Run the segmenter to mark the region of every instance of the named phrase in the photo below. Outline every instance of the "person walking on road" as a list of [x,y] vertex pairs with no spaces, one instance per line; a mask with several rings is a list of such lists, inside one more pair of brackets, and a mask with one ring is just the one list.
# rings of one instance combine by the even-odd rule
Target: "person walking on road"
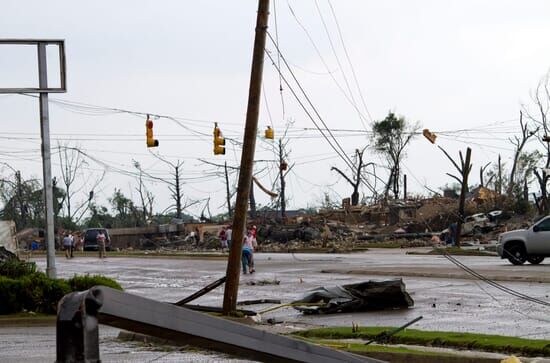
[[75,239],[71,232],[70,234],[69,232],[69,237],[71,241],[70,258],[71,258],[75,257],[73,255],[76,245],[75,247]]
[[248,231],[247,235],[244,239],[243,244],[243,255],[242,259],[243,269],[243,273],[246,274],[247,272],[247,266],[248,268],[248,272],[252,274],[255,272],[254,265],[254,259],[253,255],[254,253],[254,249],[257,245],[251,231]]
[[221,230],[218,235],[218,236],[220,239],[222,253],[228,248],[227,239],[227,233],[226,228],[224,225]]
[[99,257],[100,259],[106,257],[105,247],[105,243],[106,239],[105,235],[103,231],[99,231],[98,235],[97,236],[98,249]]
[[227,246],[229,250],[231,248],[232,236],[232,226],[230,225],[228,225],[226,229],[226,234]]
[[63,245],[65,253],[65,257],[68,259],[72,258],[72,242],[70,237],[69,234],[65,233],[63,240]]

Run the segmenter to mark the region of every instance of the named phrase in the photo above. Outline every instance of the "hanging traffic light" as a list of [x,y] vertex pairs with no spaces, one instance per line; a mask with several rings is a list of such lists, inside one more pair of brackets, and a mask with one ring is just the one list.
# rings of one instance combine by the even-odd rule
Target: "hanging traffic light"
[[436,141],[437,135],[436,134],[429,131],[429,129],[424,129],[423,132],[423,136],[429,140],[432,144],[435,144],[435,139]]
[[221,131],[218,127],[217,123],[216,121],[213,134],[214,136],[213,142],[214,146],[214,154],[217,155],[225,155],[225,138],[223,138]]
[[265,131],[265,138],[273,140],[274,138],[274,130],[269,126],[267,126],[267,129]]
[[146,139],[147,147],[156,147],[159,145],[159,141],[153,137],[153,121],[151,121],[148,116],[146,122]]

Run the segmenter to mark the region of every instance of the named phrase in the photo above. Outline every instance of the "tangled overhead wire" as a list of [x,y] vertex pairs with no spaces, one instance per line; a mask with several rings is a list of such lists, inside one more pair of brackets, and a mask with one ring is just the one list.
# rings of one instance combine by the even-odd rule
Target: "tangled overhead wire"
[[527,301],[533,302],[533,303],[545,306],[550,306],[550,303],[546,301],[527,295],[507,287],[488,278],[482,275],[465,265],[461,262],[449,254],[446,253],[442,255],[448,260],[464,271],[478,279],[483,281],[492,286],[502,291],[511,295]]

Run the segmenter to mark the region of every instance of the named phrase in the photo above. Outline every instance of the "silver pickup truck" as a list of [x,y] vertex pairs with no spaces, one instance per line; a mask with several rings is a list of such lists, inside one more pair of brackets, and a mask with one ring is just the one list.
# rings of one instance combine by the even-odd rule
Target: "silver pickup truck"
[[550,216],[546,216],[538,221],[527,229],[522,229],[505,232],[499,235],[497,247],[497,252],[503,259],[505,258],[515,265],[519,265],[523,264],[527,261],[533,264],[540,264],[545,258],[550,256]]

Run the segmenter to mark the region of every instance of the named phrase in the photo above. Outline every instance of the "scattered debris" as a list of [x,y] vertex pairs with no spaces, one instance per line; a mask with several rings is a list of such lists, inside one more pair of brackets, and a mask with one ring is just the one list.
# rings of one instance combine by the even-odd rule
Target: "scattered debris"
[[251,280],[246,282],[246,285],[253,286],[276,285],[280,285],[280,280],[275,280],[277,279],[271,280],[263,279],[265,280]]
[[0,246],[0,262],[3,262],[9,260],[16,259],[14,260],[18,259],[16,255],[8,250],[2,246]]
[[[362,283],[330,287],[320,287],[312,290],[305,295],[302,299],[294,301],[292,304],[295,308],[305,314],[338,313],[390,309],[407,308],[414,305],[414,302],[405,289],[405,285],[401,279],[392,279],[394,280],[376,281],[370,280]],[[300,306],[299,303],[324,303],[320,306]]]
[[255,300],[249,300],[241,301],[237,302],[237,305],[245,305],[264,304],[281,304],[281,300],[277,299],[259,299]]

